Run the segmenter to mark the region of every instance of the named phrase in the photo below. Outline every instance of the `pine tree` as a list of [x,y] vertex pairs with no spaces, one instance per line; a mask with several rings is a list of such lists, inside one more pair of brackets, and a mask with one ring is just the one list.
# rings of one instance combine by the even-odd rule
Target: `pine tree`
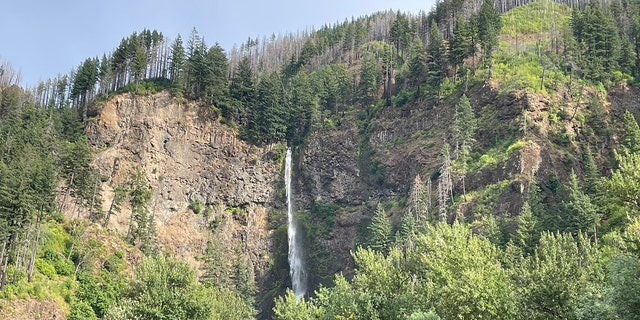
[[466,22],[462,18],[458,18],[456,24],[454,31],[454,35],[449,42],[449,50],[448,61],[450,65],[454,70],[453,71],[454,83],[456,80],[458,71],[464,60],[469,54],[468,34],[468,30]]
[[223,109],[223,116],[228,118],[243,126],[247,126],[249,123],[250,114],[249,113],[255,103],[255,87],[253,75],[250,63],[249,57],[244,57],[239,63],[234,72],[233,78],[230,83],[229,93],[232,100],[230,109]]
[[466,195],[465,180],[467,172],[467,165],[470,155],[477,125],[477,121],[475,117],[473,109],[468,98],[464,93],[456,106],[452,134],[455,144],[454,156],[455,160],[454,167],[456,178],[462,182],[463,191],[463,195]]
[[559,224],[564,231],[571,232],[576,235],[579,231],[588,232],[594,229],[598,220],[598,214],[596,206],[592,202],[590,197],[581,190],[576,174],[572,171],[570,178],[570,184],[568,188],[568,196],[562,203],[562,214],[559,218],[563,220]]
[[176,86],[180,88],[183,84],[183,75],[185,60],[185,52],[182,39],[180,35],[178,35],[171,46],[171,60],[169,66],[169,78]]
[[370,233],[369,242],[369,246],[373,249],[382,253],[386,253],[390,241],[391,231],[391,227],[386,213],[382,205],[383,204],[378,204],[371,221],[371,224],[367,228]]
[[133,57],[131,69],[134,79],[136,86],[136,92],[138,87],[139,81],[145,76],[147,64],[147,54],[145,51],[144,45],[145,44],[141,43],[142,39],[138,39],[134,46]]
[[634,117],[632,113],[627,110],[626,109],[623,120],[624,126],[624,130],[622,139],[621,144],[628,152],[635,153],[640,151],[640,127]]
[[404,243],[410,240],[412,236],[416,230],[416,222],[412,213],[410,212],[405,212],[402,217],[400,225],[396,235],[396,243]]
[[438,208],[440,219],[444,222],[448,222],[448,217],[447,208],[449,199],[453,200],[453,188],[451,160],[450,149],[449,144],[445,143],[442,149],[441,155],[443,160],[442,164],[440,168],[440,176],[438,179],[437,191],[438,197]]
[[382,78],[382,68],[373,54],[369,53],[364,56],[362,60],[362,66],[360,74],[360,80],[358,84],[359,97],[365,105],[371,104],[375,100]]
[[525,201],[518,216],[517,226],[515,238],[515,243],[527,253],[532,254],[536,244],[536,235],[538,235],[538,223],[536,218],[533,214],[529,201]]
[[129,198],[129,202],[132,210],[130,220],[129,230],[127,236],[128,241],[137,246],[145,253],[149,254],[156,252],[156,241],[155,237],[156,233],[153,215],[149,211],[147,207],[151,199],[152,193],[152,189],[147,183],[145,175],[141,171],[137,171],[133,176],[130,189]]
[[227,59],[223,49],[217,43],[206,52],[203,68],[205,69],[199,72],[200,76],[199,80],[202,93],[202,99],[206,102],[216,107],[220,107],[225,104],[228,99],[229,93],[228,91],[229,87],[228,78],[229,68]]
[[417,93],[420,94],[420,84],[423,82],[426,71],[426,50],[424,45],[419,36],[415,36],[409,51],[408,68],[408,74],[409,86],[417,86]]
[[439,28],[434,19],[431,25],[429,36],[429,42],[427,46],[428,62],[427,61],[428,69],[428,78],[429,90],[438,102],[440,98],[440,86],[444,78],[446,69],[446,46]]
[[577,43],[579,59],[585,75],[589,79],[600,81],[605,81],[609,80],[611,73],[619,68],[618,63],[620,56],[620,41],[615,20],[610,12],[604,12],[599,3],[591,2],[585,9],[583,13],[575,12],[572,16],[571,20],[572,30]]
[[283,141],[286,136],[287,128],[289,120],[287,111],[288,107],[284,92],[283,84],[280,78],[277,74],[266,75],[266,74],[261,77],[257,87],[257,95],[255,108],[251,113],[252,118],[249,131],[252,140],[259,144],[279,141]]
[[311,128],[312,115],[317,112],[317,103],[308,76],[304,70],[300,70],[291,80],[291,84],[289,92],[290,98],[290,112],[289,116],[291,120],[288,122],[287,135],[287,140],[296,145],[300,144],[305,136],[310,132]]
[[424,186],[420,175],[417,174],[411,187],[410,194],[411,211],[414,217],[414,221],[419,225],[422,225],[427,222],[427,217],[429,209],[428,204],[428,196],[427,191]]
[[490,58],[494,50],[498,45],[498,39],[502,24],[499,11],[496,9],[492,0],[484,0],[480,9],[480,10],[475,17],[475,25],[479,42],[482,49],[483,59],[485,62]]

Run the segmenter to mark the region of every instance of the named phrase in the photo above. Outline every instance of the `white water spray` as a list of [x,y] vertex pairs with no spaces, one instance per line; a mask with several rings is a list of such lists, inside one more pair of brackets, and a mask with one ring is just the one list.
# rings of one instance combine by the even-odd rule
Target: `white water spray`
[[291,176],[291,151],[290,147],[287,151],[285,161],[285,176],[288,216],[288,260],[290,268],[290,274],[292,285],[292,289],[298,300],[306,294],[306,274],[304,268],[302,254],[302,248],[297,233],[298,230],[294,215],[292,199]]

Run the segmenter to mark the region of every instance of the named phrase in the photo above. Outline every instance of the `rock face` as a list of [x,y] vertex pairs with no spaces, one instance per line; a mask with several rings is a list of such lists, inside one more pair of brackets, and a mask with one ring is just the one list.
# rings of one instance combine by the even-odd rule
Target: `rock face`
[[360,179],[360,173],[356,163],[356,152],[359,140],[358,131],[353,122],[332,130],[321,131],[312,135],[302,151],[300,166],[300,172],[306,187],[305,189],[306,203],[317,200],[348,205],[355,205],[362,202],[364,185]]
[[[99,108],[99,114],[87,124],[86,131],[90,144],[96,148],[95,164],[103,178],[103,190],[104,210],[108,211],[114,197],[115,188],[127,186],[136,171],[141,171],[153,192],[149,207],[156,223],[159,245],[199,267],[201,263],[198,259],[203,253],[211,236],[210,220],[218,219],[216,234],[225,235],[225,248],[230,254],[239,249],[253,266],[259,286],[267,281],[270,255],[272,251],[272,233],[267,222],[274,203],[278,203],[276,190],[280,175],[280,163],[277,163],[273,146],[259,147],[251,146],[237,138],[233,130],[213,119],[208,110],[189,103],[182,103],[171,97],[169,93],[165,92],[149,96],[118,95]],[[125,202],[121,212],[111,218],[109,227],[116,229],[123,235],[128,231],[131,211]],[[208,214],[196,214],[190,207],[199,207]]]

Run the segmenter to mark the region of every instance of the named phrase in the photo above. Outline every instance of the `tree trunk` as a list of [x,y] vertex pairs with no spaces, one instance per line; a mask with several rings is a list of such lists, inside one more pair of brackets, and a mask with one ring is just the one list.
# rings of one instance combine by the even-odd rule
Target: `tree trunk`
[[32,243],[31,248],[31,254],[28,269],[28,282],[32,281],[34,265],[35,263],[36,255],[39,242],[40,235],[41,229],[40,223],[40,219],[38,217],[38,220],[36,224],[36,232],[35,241]]
[[2,289],[6,283],[6,272],[8,256],[8,252],[6,252],[7,246],[7,240],[4,240],[2,246],[2,250],[0,253],[0,264],[2,264],[2,268],[0,270],[0,290],[3,290]]

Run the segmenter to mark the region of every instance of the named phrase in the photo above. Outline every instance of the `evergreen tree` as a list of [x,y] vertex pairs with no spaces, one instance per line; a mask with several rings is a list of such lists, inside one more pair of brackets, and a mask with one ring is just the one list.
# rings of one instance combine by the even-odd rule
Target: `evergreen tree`
[[400,53],[405,47],[409,45],[413,36],[413,31],[411,27],[406,15],[398,11],[396,15],[395,19],[391,26],[390,31],[390,39],[395,45],[396,51]]
[[371,104],[375,101],[382,78],[382,68],[375,56],[369,52],[362,58],[362,65],[360,73],[360,80],[358,84],[359,97],[365,106]]
[[615,21],[610,12],[605,12],[599,3],[591,2],[586,8],[583,13],[575,12],[572,16],[571,23],[574,36],[578,45],[580,60],[581,65],[587,78],[598,81],[606,81],[610,79],[611,73],[619,68],[618,63],[620,56],[620,41]]
[[257,143],[270,143],[278,141],[283,141],[286,136],[288,121],[287,112],[288,108],[281,79],[277,74],[265,74],[260,79],[257,89],[257,96],[255,108],[251,113],[252,117],[250,127],[250,131],[251,139]]
[[228,99],[229,94],[228,90],[229,86],[228,79],[228,62],[223,49],[217,44],[217,43],[209,49],[206,54],[203,68],[205,69],[199,72],[200,78],[200,87],[202,91],[202,97],[204,101],[218,108],[225,104]]
[[423,82],[426,71],[426,51],[423,43],[419,37],[415,36],[410,48],[409,52],[408,65],[408,86],[417,86],[417,93],[421,92],[420,91],[420,84]]
[[467,24],[463,19],[459,17],[456,21],[456,23],[453,36],[449,42],[449,51],[448,60],[449,64],[453,67],[454,83],[456,79],[458,71],[464,60],[469,55],[468,32]]
[[468,98],[463,94],[455,108],[454,122],[452,128],[452,134],[455,144],[454,156],[455,160],[454,167],[454,171],[457,178],[462,182],[463,194],[466,196],[465,180],[467,172],[467,164],[470,157],[471,150],[474,139],[475,132],[477,128],[477,121],[472,107]]
[[444,78],[446,69],[446,46],[439,28],[435,20],[432,22],[429,34],[429,42],[427,46],[428,62],[427,61],[428,69],[428,76],[429,92],[431,92],[438,102],[440,98],[440,86]]
[[490,58],[494,50],[498,45],[498,39],[502,25],[499,11],[496,9],[492,0],[484,0],[480,9],[474,19],[477,35],[481,48],[482,48],[483,60],[486,61]]
[[144,45],[142,42],[142,39],[138,39],[134,45],[132,62],[131,69],[137,89],[139,81],[144,77],[146,73],[147,63],[147,54],[145,50]]
[[404,243],[410,240],[412,236],[416,230],[416,222],[412,213],[410,212],[405,212],[402,217],[401,221],[400,226],[396,234],[396,243]]
[[304,70],[300,70],[293,78],[291,81],[290,92],[290,107],[291,105],[289,116],[291,120],[288,122],[287,136],[287,140],[296,145],[300,144],[305,136],[310,133],[311,127],[312,115],[317,112],[317,105],[308,76]]
[[234,72],[233,78],[230,83],[229,93],[232,100],[230,109],[223,109],[223,115],[241,125],[246,126],[248,125],[250,116],[249,112],[255,103],[255,87],[253,73],[250,65],[250,61],[248,57],[244,57],[239,63]]
[[596,223],[598,223],[598,219],[597,208],[592,202],[589,196],[582,192],[576,174],[572,171],[570,178],[570,184],[568,189],[569,193],[566,199],[563,201],[562,206],[563,213],[560,218],[561,219],[560,224],[562,230],[575,234],[579,231],[588,232],[594,230]]
[[441,152],[442,160],[442,164],[440,168],[440,175],[438,179],[437,193],[438,197],[438,210],[441,221],[447,222],[449,218],[447,212],[448,202],[450,198],[453,202],[453,191],[452,168],[452,164],[449,144],[445,143]]
[[621,144],[628,152],[635,153],[640,151],[640,128],[632,113],[626,110],[624,114],[623,122],[624,126],[624,130],[622,139]]
[[538,226],[537,218],[533,214],[529,201],[525,201],[523,205],[519,215],[518,214],[517,227],[515,237],[515,242],[524,252],[528,254],[532,254],[536,244],[537,244]]
[[149,254],[156,252],[155,226],[153,214],[148,211],[148,205],[152,195],[152,189],[147,183],[145,175],[141,171],[137,171],[133,176],[133,181],[131,182],[129,203],[130,203],[132,212],[131,213],[129,229],[127,236],[128,241],[137,246],[145,253]]
[[379,252],[385,253],[387,250],[389,245],[391,233],[391,227],[386,213],[382,205],[383,204],[378,204],[375,211],[370,224],[367,228],[370,233],[369,242],[369,246],[373,249]]
[[185,53],[182,39],[180,35],[178,35],[171,46],[171,59],[169,67],[169,78],[177,87],[181,87],[183,85],[183,81],[182,77],[185,61]]
[[410,193],[409,197],[410,197],[411,211],[414,217],[415,223],[421,226],[429,220],[428,216],[430,208],[430,194],[428,194],[429,190],[425,190],[425,186],[424,186],[420,175],[416,175],[416,177],[411,187]]

